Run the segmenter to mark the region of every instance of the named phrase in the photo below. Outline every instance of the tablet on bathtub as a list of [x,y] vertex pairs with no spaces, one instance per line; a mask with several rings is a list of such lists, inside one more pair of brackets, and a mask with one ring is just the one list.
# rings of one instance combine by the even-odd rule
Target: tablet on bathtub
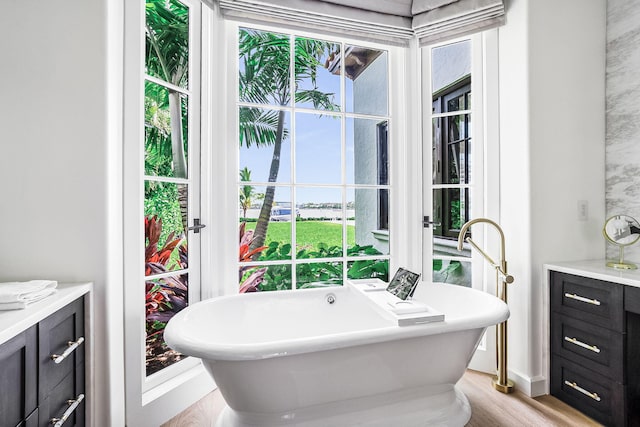
[[387,287],[386,290],[402,300],[406,300],[408,297],[412,296],[417,286],[420,274],[412,272],[403,268],[399,268],[391,281]]

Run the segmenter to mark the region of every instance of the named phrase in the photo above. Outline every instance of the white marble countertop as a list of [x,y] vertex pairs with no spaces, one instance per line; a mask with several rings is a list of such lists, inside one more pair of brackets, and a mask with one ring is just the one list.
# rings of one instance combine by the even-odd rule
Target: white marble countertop
[[42,320],[66,305],[89,292],[92,287],[92,283],[67,283],[65,284],[58,284],[56,293],[37,302],[30,305],[24,309],[4,311],[0,311],[0,345]]
[[640,287],[640,269],[632,270],[621,270],[612,268],[606,266],[606,260],[600,259],[598,260],[592,260],[552,263],[544,264],[545,273],[550,270],[565,273],[606,281],[617,283],[630,286]]

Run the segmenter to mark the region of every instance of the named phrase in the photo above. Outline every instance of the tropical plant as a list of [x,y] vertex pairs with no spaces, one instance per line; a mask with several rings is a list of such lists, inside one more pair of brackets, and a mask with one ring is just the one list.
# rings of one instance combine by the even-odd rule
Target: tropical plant
[[[343,283],[341,262],[320,261],[309,263],[301,263],[296,266],[297,287],[301,289],[319,286],[315,282],[323,282],[338,285]],[[254,272],[249,266],[240,272],[245,279],[241,281],[241,286],[252,283],[251,291],[260,291],[283,290],[291,289],[292,281],[292,264],[273,264],[259,272],[259,283],[249,281],[250,275],[247,271]],[[389,260],[371,259],[357,259],[349,262],[347,273],[348,279],[379,278],[384,281],[388,281]],[[290,244],[281,244],[277,242],[270,242],[267,247],[261,247],[259,261],[273,261],[290,260],[292,247]],[[338,246],[329,246],[322,243],[312,250],[301,249],[295,254],[298,259],[342,257],[342,249]],[[371,245],[360,246],[356,245],[347,248],[347,256],[352,257],[378,255],[382,254]],[[249,260],[250,256],[245,251],[245,257]]]
[[[189,8],[176,0],[151,0],[146,2],[146,73],[177,87],[187,87],[189,64]],[[172,155],[172,172],[174,177],[187,178],[187,165],[185,143],[186,123],[187,125],[185,102],[181,93],[170,86],[159,87],[152,83],[147,82],[145,90],[146,94],[145,104],[147,108],[146,127],[147,131],[146,140],[147,155],[152,159],[168,151],[166,134],[170,132],[170,147]],[[178,186],[178,192],[183,230],[187,230],[187,209],[188,195],[187,186]],[[164,133],[165,138],[155,136],[153,132]],[[167,106],[168,103],[168,117],[162,113]],[[152,89],[155,85],[159,89]]]
[[[147,280],[145,284],[146,355],[146,364],[147,376],[180,359],[181,355],[167,347],[162,336],[166,324],[173,315],[187,306],[188,298],[188,288],[187,275],[180,275]],[[170,233],[161,246],[160,241],[162,234],[162,220],[155,216],[145,216],[144,220],[146,245],[145,250],[145,275],[159,274],[178,269],[187,268],[187,250],[183,238],[174,238],[174,233]]]
[[[239,199],[240,203],[240,206],[243,211],[243,218],[246,218],[247,214],[247,210],[252,206],[255,200],[264,199],[264,194],[256,192],[254,187],[250,185],[243,185],[240,189]],[[241,182],[251,182],[251,171],[246,167],[241,169],[239,173]]]
[[433,259],[433,280],[437,282],[448,283],[462,285],[467,285],[467,279],[465,275],[464,267],[460,261],[451,260],[447,262],[439,259]]
[[[295,102],[311,102],[314,108],[333,111],[339,108],[333,101],[333,94],[318,91],[316,81],[318,68],[323,66],[322,57],[328,55],[335,48],[333,44],[311,39],[297,39],[295,44],[294,59],[294,83],[290,82],[290,53],[291,49],[289,36],[243,28],[239,32],[239,58],[240,62],[239,83],[239,95],[241,101],[257,104],[286,106],[290,104],[292,88],[297,88],[302,81],[309,81],[314,88],[306,90],[296,89]],[[284,125],[285,117],[285,110],[271,110],[245,107],[241,107],[239,112],[240,128],[240,145],[244,147],[273,145],[273,152],[268,179],[269,183],[276,182],[279,173],[282,144],[287,135]],[[264,199],[256,227],[252,248],[264,246],[276,187],[271,185],[266,188]]]
[[[255,292],[260,290],[259,287],[263,280],[267,268],[258,268],[241,264],[239,268],[239,280],[240,286],[239,293]],[[253,240],[254,230],[246,230],[246,223],[241,221],[239,229],[239,263],[251,261],[253,256],[268,248],[267,246],[260,247],[251,249],[250,247]]]

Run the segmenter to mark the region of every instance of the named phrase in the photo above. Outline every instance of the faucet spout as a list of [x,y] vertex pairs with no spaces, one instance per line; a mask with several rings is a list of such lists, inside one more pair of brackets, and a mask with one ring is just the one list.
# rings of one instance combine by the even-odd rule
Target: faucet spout
[[[458,240],[458,251],[462,251],[463,247],[463,241],[465,241],[464,237],[467,231],[473,224],[480,223],[486,223],[492,225],[496,229],[499,234],[500,238],[500,259],[501,261],[505,259],[505,242],[504,233],[501,227],[497,223],[490,219],[486,218],[475,218],[465,223],[462,227],[459,233]],[[468,238],[467,237],[466,241],[468,242],[472,239]]]
[[[487,218],[478,218],[471,220],[464,224],[459,232],[457,249],[462,252],[463,248],[463,243],[465,241],[478,251],[501,276],[506,283],[513,283],[514,279],[513,277],[507,273],[507,265],[505,257],[505,240],[503,231],[497,223]],[[475,223],[486,223],[491,225],[498,231],[500,238],[500,259],[498,264],[469,237],[464,237],[468,229]]]

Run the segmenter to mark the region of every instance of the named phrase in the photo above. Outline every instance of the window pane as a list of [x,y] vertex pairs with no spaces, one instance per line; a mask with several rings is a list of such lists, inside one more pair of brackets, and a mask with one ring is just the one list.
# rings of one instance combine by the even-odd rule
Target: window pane
[[267,109],[240,107],[239,112],[240,158],[240,170],[247,169],[249,172],[249,182],[291,182],[291,152],[289,124],[290,120],[288,112]]
[[169,348],[164,342],[163,333],[167,323],[173,316],[188,305],[188,274],[184,274],[145,281],[146,342],[146,375],[148,376],[184,358],[181,354]]
[[471,183],[471,140],[470,136],[471,128],[471,122],[470,115],[466,114],[433,119],[434,132],[432,165],[433,179],[433,184],[450,184]]
[[389,172],[388,121],[346,118],[346,153],[347,183],[352,184],[379,185],[389,185]]
[[[255,187],[241,184],[239,193],[240,225],[240,245],[239,262],[246,262],[264,260],[278,260],[291,258],[291,225],[292,215],[290,187]],[[265,215],[268,221],[262,223],[259,219],[262,209],[265,209]],[[267,203],[267,197],[272,199],[271,203]],[[293,219],[298,215],[293,212]],[[274,192],[272,196],[268,196],[270,192]],[[266,226],[266,234],[263,233]]]
[[311,188],[299,187],[296,192],[301,220],[296,222],[296,249],[298,258],[316,258],[339,257],[343,255],[343,228],[342,191],[336,188]]
[[342,180],[341,165],[341,119],[335,116],[296,113],[296,174],[298,183],[312,184],[340,184]]
[[[432,49],[432,89],[434,98],[438,97],[443,93],[449,93],[456,88],[463,79],[467,79],[466,84],[470,82],[469,78],[471,71],[471,42],[467,40],[459,42]],[[447,111],[455,111],[470,108],[460,103],[456,106],[455,100]]]
[[[353,206],[354,210],[354,220],[347,220],[347,226],[355,225],[355,243],[348,242],[348,256],[363,256],[370,255],[389,254],[389,230],[379,230],[380,203],[381,205],[380,192],[376,189],[350,189],[347,194],[348,206]],[[383,209],[388,217],[388,196],[384,202]],[[352,216],[348,214],[348,219]]]
[[189,8],[177,0],[147,0],[146,5],[146,73],[182,88],[188,88],[189,56]]
[[389,279],[388,269],[389,270],[389,260],[358,260],[348,262],[348,270],[347,275],[348,279],[358,279],[377,278],[388,283]]
[[467,92],[463,91],[458,91],[455,93],[445,97],[446,106],[445,112],[459,111],[468,109],[466,102],[467,98]]
[[445,236],[457,238],[458,232],[464,223],[469,220],[469,213],[471,209],[468,189],[451,188],[445,189],[434,189],[433,198],[433,214],[434,222],[441,224],[438,226],[434,226],[434,239],[440,236]]
[[346,111],[360,114],[387,115],[388,107],[388,55],[386,51],[354,46],[345,46],[345,83]]
[[239,292],[244,293],[260,291],[287,290],[292,289],[291,264],[283,264],[279,265],[259,266],[241,266],[239,269]]
[[245,28],[240,28],[239,33],[239,101],[270,105],[289,105],[291,101],[291,95],[289,86],[290,74],[290,36]]
[[315,263],[301,263],[296,265],[296,273],[297,289],[324,287],[335,286],[339,286],[343,284],[343,279],[342,262],[319,262]]
[[148,81],[145,84],[145,175],[156,176],[187,178],[188,124],[188,100],[187,96]]
[[447,260],[433,259],[433,283],[445,283],[458,285],[468,287],[472,287],[472,277],[471,262],[464,262],[453,260]]
[[187,241],[184,232],[187,226],[188,212],[188,185],[150,181],[145,181],[145,197],[144,206],[145,224],[145,267],[146,275],[158,274],[188,268],[188,258]]
[[295,76],[296,80],[296,106],[321,110],[340,111],[340,76],[341,60],[340,45],[324,41],[304,38],[296,38]]

